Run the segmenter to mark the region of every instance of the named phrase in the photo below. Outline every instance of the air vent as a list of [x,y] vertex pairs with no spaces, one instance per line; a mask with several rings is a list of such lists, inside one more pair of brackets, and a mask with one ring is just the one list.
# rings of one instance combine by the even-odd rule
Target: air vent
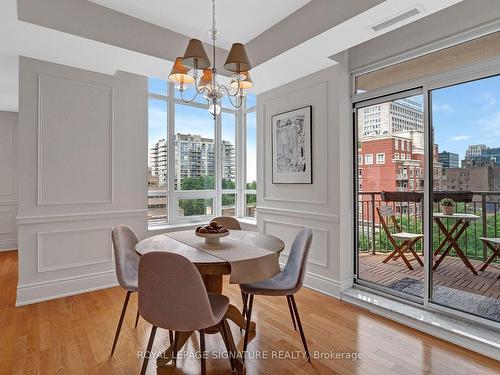
[[409,18],[421,13],[421,10],[417,8],[413,8],[411,9],[406,11],[389,19],[379,23],[371,26],[371,29],[377,32],[381,30],[389,27],[393,25]]

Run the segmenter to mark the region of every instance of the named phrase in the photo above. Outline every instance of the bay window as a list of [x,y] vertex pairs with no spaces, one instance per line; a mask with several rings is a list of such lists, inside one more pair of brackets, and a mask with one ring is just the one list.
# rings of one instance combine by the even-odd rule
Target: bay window
[[[148,209],[148,225],[152,229],[167,225],[194,222],[205,222],[214,216],[255,217],[256,203],[256,100],[255,95],[247,95],[244,105],[240,110],[236,110],[223,100],[221,114],[215,121],[207,109],[206,100],[196,100],[189,104],[183,103],[173,85],[158,79],[150,78],[149,83],[149,104]],[[189,92],[185,92],[186,97],[192,97]]]

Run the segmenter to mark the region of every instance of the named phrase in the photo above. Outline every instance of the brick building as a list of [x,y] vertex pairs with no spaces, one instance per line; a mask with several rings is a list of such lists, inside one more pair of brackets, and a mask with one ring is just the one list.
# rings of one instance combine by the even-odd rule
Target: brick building
[[392,191],[423,191],[424,165],[423,131],[409,131],[382,135],[365,137],[358,150],[358,158],[360,191],[369,192]]

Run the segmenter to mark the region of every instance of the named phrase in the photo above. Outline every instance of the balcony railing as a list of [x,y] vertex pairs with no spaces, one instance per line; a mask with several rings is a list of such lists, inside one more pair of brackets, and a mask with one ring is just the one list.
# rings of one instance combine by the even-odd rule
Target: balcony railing
[[[411,201],[393,201],[387,202],[382,199],[381,192],[360,192],[358,206],[358,247],[360,252],[383,253],[393,252],[393,248],[379,223],[376,207],[387,206],[392,207],[396,218],[403,231],[413,233],[423,233],[423,203]],[[488,250],[479,237],[500,237],[500,192],[473,191],[472,202],[455,202],[455,213],[473,213],[481,218],[473,221],[458,241],[460,248],[466,253],[468,258],[483,261],[488,258]],[[433,221],[432,235],[433,239],[433,249],[437,248],[444,238],[442,233]],[[440,212],[441,208],[439,202],[433,202],[433,212]],[[454,224],[455,220],[445,220],[444,224],[450,229]],[[420,240],[415,248],[421,252],[423,244]],[[499,262],[498,257],[494,263]],[[451,255],[455,256],[452,250]]]

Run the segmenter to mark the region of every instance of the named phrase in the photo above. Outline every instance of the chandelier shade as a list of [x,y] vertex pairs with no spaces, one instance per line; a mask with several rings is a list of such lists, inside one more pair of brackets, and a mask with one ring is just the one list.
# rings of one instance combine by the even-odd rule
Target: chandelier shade
[[207,89],[211,88],[212,82],[212,70],[210,69],[204,69],[203,72],[203,74],[200,79],[198,83],[198,87],[199,89],[203,89],[207,88]]
[[252,68],[246,52],[244,45],[241,43],[233,43],[224,65],[225,69],[232,72],[238,73],[248,71]]
[[244,72],[240,72],[246,77],[242,80],[232,80],[230,84],[230,88],[233,89],[249,89],[253,87],[254,85],[252,80],[249,74],[250,73],[246,71]]
[[183,65],[182,61],[182,57],[177,57],[168,78],[172,82],[178,84],[189,84],[194,82],[196,80],[192,76],[188,74],[189,68]]
[[201,41],[197,39],[191,39],[188,44],[183,57],[182,62],[184,65],[195,69],[205,69],[210,67],[210,61],[205,50]]

